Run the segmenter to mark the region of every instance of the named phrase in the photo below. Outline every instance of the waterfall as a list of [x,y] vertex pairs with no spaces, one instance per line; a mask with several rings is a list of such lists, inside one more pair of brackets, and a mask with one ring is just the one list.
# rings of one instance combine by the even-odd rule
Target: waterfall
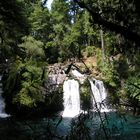
[[74,117],[80,113],[80,101],[79,88],[79,84],[76,80],[72,79],[73,80],[68,80],[64,82],[63,87],[64,96],[63,94],[64,106],[64,111],[62,116],[65,117]]
[[[70,80],[65,81],[63,85],[63,94],[64,106],[63,117],[73,117],[77,115],[81,112],[83,112],[80,109],[80,100],[79,85],[78,81],[77,81],[73,79],[68,79]],[[101,112],[108,112],[109,110],[104,102],[107,96],[107,94],[106,90],[102,81],[101,81],[93,78],[89,80],[91,87],[93,97],[92,102],[93,100],[93,109],[96,110],[98,108]],[[82,81],[81,84],[87,79],[87,76],[82,74],[76,70],[72,70],[72,74],[80,81]],[[96,106],[97,108],[95,108]]]
[[9,116],[9,115],[5,113],[5,104],[4,100],[2,96],[2,91],[3,93],[2,88],[2,83],[1,82],[2,76],[0,76],[0,118],[4,118]]
[[78,71],[76,70],[72,70],[72,74],[77,77],[86,77]]
[[109,110],[108,108],[107,110],[106,104],[104,102],[105,98],[106,100],[107,94],[107,93],[104,86],[103,82],[99,80],[97,80],[93,78],[92,80],[89,80],[91,85],[91,88],[93,96],[93,108],[95,108],[95,104],[97,104],[97,108],[102,112],[108,112]]

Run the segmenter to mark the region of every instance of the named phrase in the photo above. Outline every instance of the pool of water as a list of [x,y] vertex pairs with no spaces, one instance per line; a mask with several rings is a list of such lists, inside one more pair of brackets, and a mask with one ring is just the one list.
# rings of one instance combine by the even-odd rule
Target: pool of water
[[[74,119],[69,118],[55,117],[41,118],[29,120],[18,120],[11,117],[4,119],[0,119],[0,140],[70,140],[70,136],[77,134],[78,136],[74,139],[80,140],[79,135],[83,133],[90,133],[89,135],[89,139],[94,140],[107,140],[105,139],[112,140],[140,140],[140,117],[138,116],[129,115],[121,114],[121,115],[115,112],[111,112],[106,114],[101,114],[101,118],[99,117],[98,113],[92,113],[88,115],[82,115]],[[101,124],[101,119],[102,117],[102,122]],[[84,129],[88,131],[86,131],[82,130]],[[105,135],[106,132],[107,138]]]

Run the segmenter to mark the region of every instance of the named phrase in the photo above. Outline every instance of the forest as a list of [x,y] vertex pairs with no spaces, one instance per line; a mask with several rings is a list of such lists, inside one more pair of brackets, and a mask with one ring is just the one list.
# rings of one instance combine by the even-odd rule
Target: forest
[[[6,106],[5,109],[7,113],[20,118],[28,118],[44,116],[48,116],[53,113],[63,110],[63,94],[62,85],[51,92],[52,87],[51,86],[48,92],[47,85],[47,79],[49,79],[49,75],[53,68],[54,67],[63,66],[65,70],[65,74],[68,74],[72,65],[76,67],[82,74],[86,74],[99,80],[103,81],[107,90],[109,95],[108,104],[120,112],[128,111],[135,116],[139,117],[140,113],[140,0],[57,0],[53,0],[51,7],[47,7],[47,0],[0,0],[0,72],[3,89],[2,97],[4,98]],[[89,89],[81,89],[84,93],[81,98],[85,104],[84,106],[85,111],[89,110]],[[78,136],[72,137],[68,136],[67,140],[74,140]],[[90,137],[84,138],[80,137],[78,140],[90,140]],[[84,83],[85,88],[90,83]],[[79,118],[83,121],[84,117]]]

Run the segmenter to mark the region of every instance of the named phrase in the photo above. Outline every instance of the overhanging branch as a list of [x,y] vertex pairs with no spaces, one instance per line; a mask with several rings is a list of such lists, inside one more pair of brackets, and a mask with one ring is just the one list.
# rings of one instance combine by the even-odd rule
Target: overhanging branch
[[85,8],[91,15],[94,21],[94,23],[101,25],[105,27],[111,31],[118,33],[125,37],[127,39],[135,43],[136,45],[137,43],[137,47],[140,47],[140,35],[139,35],[135,32],[134,32],[128,28],[114,23],[110,21],[108,21],[102,17],[101,16],[98,12],[94,11],[94,9],[91,9],[88,5],[83,2],[82,2],[79,0],[74,0],[74,2],[76,2],[81,8]]

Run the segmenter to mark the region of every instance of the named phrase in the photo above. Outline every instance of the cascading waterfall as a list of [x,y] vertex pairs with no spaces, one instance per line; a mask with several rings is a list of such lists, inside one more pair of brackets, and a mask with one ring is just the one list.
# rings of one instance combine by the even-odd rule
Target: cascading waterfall
[[5,113],[5,104],[4,100],[2,96],[2,91],[3,93],[2,88],[2,83],[1,82],[2,76],[0,76],[0,118],[4,118],[9,116],[9,115]]
[[63,87],[64,96],[63,94],[64,104],[64,111],[62,116],[65,117],[74,117],[80,113],[80,100],[79,89],[79,85],[78,81],[77,81],[73,79],[72,80],[68,80],[64,82]]
[[[107,93],[104,86],[103,82],[99,80],[97,80],[93,78],[92,80],[89,80],[91,85],[91,88],[93,96],[93,108],[97,107],[101,112],[109,112],[109,109],[107,109],[106,104],[104,102],[105,98],[106,100],[107,94]],[[96,103],[97,106],[95,106]]]
[[[64,111],[62,116],[65,117],[73,117],[77,115],[81,112],[83,112],[80,109],[80,100],[79,85],[78,81],[77,81],[73,79],[65,81],[63,85],[63,89],[64,95],[63,94],[64,106]],[[99,80],[93,78],[89,80],[90,83],[93,96],[93,109],[96,110],[97,108],[102,112],[108,112],[109,110],[108,108],[107,110],[106,104],[104,102],[107,96],[107,93],[104,86],[103,82]],[[72,70],[72,74],[78,79],[82,81],[81,84],[85,80],[87,76],[86,76],[82,74],[76,70]]]

